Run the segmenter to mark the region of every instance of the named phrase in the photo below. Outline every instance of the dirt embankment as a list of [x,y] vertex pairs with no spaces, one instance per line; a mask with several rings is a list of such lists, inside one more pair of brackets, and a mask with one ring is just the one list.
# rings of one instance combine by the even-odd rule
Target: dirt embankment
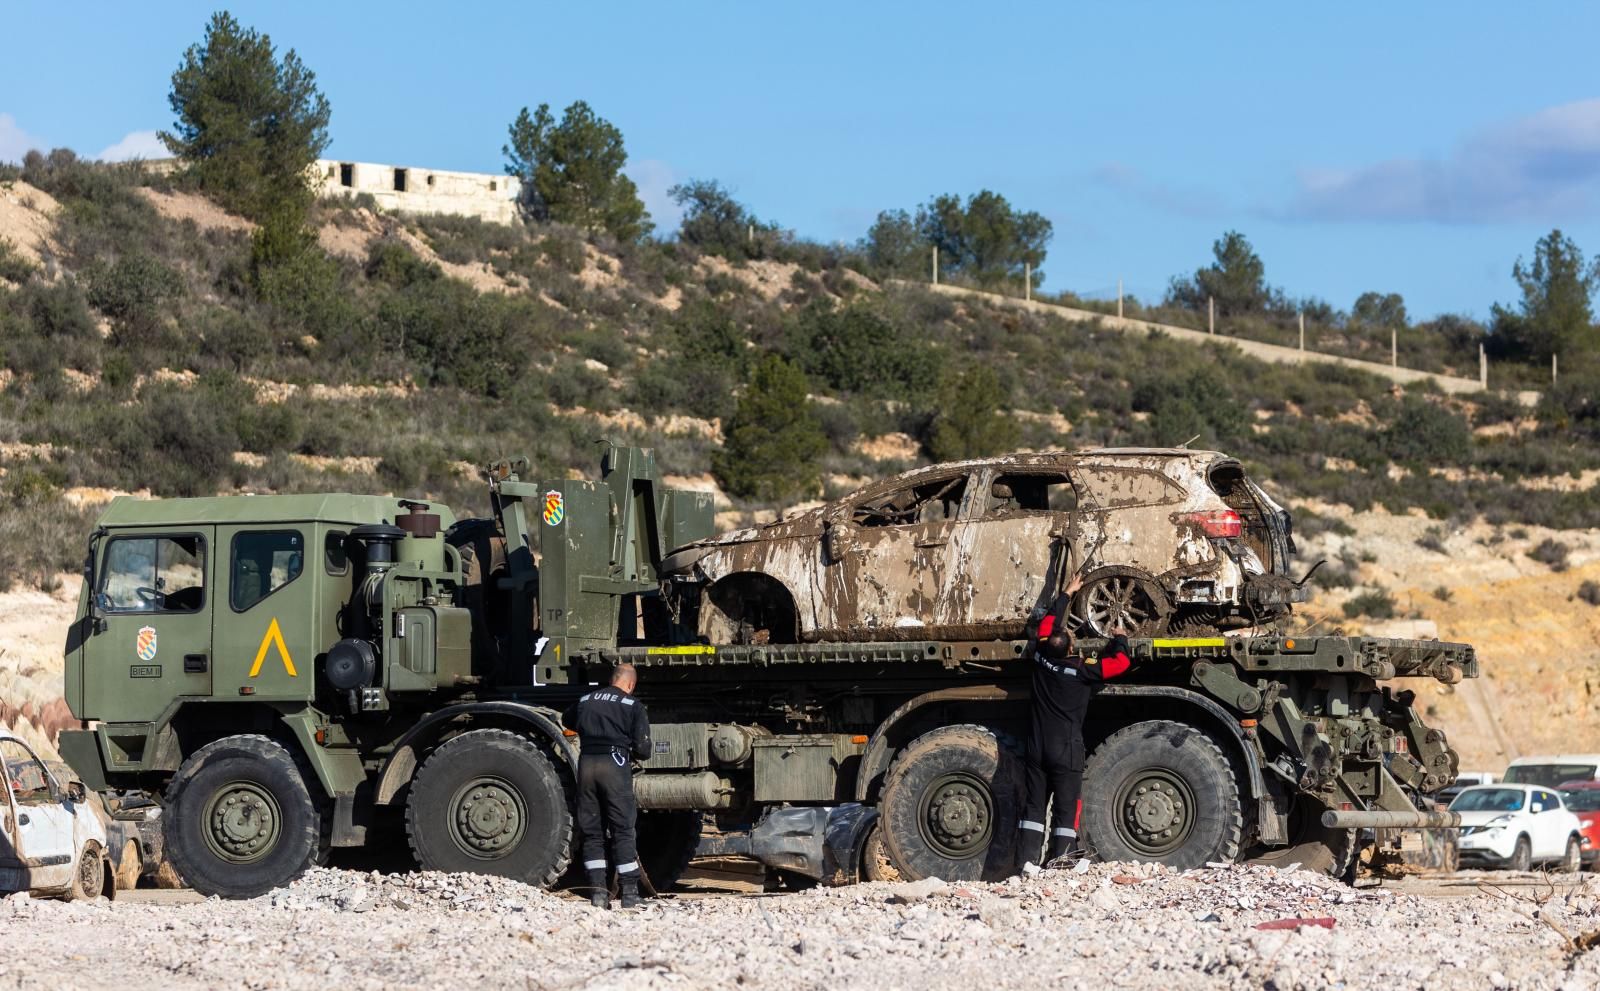
[[[1303,560],[1355,561],[1359,584],[1351,590],[1321,593],[1302,613],[1322,620],[1323,630],[1341,625],[1352,632],[1437,637],[1475,645],[1484,676],[1454,687],[1419,681],[1406,685],[1416,690],[1427,722],[1444,728],[1462,757],[1462,769],[1502,771],[1512,757],[1562,752],[1600,752],[1600,610],[1577,594],[1585,582],[1600,582],[1600,533],[1516,526],[1494,527],[1480,521],[1452,527],[1415,515],[1394,516],[1383,512],[1352,513],[1346,507],[1312,506],[1320,515],[1338,517],[1355,529],[1354,535],[1325,534],[1301,544]],[[1394,599],[1398,622],[1344,617],[1342,603],[1374,588],[1385,588]],[[1547,541],[1569,548],[1562,571],[1529,556]]]

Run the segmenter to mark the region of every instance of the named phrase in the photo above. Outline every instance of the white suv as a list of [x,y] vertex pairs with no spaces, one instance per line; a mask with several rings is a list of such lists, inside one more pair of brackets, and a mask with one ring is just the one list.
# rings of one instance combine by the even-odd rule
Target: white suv
[[1557,863],[1559,871],[1575,872],[1581,868],[1582,848],[1579,818],[1567,809],[1558,790],[1535,785],[1499,784],[1475,786],[1463,790],[1448,807],[1461,815],[1460,858],[1463,866],[1507,867],[1517,871],[1528,871],[1534,863]]

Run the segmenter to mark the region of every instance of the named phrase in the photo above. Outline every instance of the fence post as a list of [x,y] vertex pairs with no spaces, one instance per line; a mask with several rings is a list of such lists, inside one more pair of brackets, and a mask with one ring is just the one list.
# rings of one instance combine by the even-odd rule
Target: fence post
[[1391,367],[1398,367],[1397,356],[1397,328],[1391,328]]
[[1215,335],[1215,314],[1214,297],[1208,297],[1208,333]]
[[1480,342],[1479,352],[1480,362],[1480,388],[1487,391],[1487,360],[1484,345]]
[[932,247],[932,285],[938,285],[938,249],[936,245]]
[[1303,310],[1298,314],[1299,334],[1299,350],[1303,352],[1305,349],[1305,323]]
[[1558,375],[1558,356],[1554,352],[1552,355],[1552,377],[1551,381],[1553,386],[1557,383]]
[[1119,277],[1117,292],[1117,315],[1120,320],[1124,315],[1123,304],[1123,280]]
[[1025,262],[1025,301],[1031,301],[1031,263]]

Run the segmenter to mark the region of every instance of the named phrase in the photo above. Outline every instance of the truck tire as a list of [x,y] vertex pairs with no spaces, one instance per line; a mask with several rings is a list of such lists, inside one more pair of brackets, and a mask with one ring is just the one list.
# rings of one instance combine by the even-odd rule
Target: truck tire
[[300,768],[288,750],[268,737],[257,735],[229,736],[200,748],[184,762],[168,786],[162,816],[164,853],[185,882],[201,895],[251,899],[290,882],[317,861],[321,851],[324,816],[308,788]]
[[412,781],[406,809],[406,827],[411,849],[421,869],[499,875],[545,888],[560,878],[570,859],[573,823],[566,777],[553,754],[522,735],[499,729],[479,729],[456,736],[432,752]]
[[1209,862],[1232,862],[1238,857],[1243,819],[1237,781],[1232,765],[1212,738],[1192,726],[1169,720],[1153,720],[1134,724],[1112,734],[1096,748],[1086,763],[1083,820],[1084,838],[1102,860],[1158,862],[1182,869],[1201,867]]
[[641,868],[655,892],[660,895],[673,889],[686,871],[698,848],[702,830],[703,816],[699,811],[643,810],[636,817],[637,850]]
[[1246,854],[1247,862],[1280,868],[1295,864],[1306,870],[1336,878],[1344,877],[1360,851],[1356,830],[1328,828],[1321,824],[1321,815],[1328,807],[1308,795],[1297,796],[1289,814],[1288,831],[1289,843],[1281,847],[1255,847]]
[[920,736],[902,751],[887,774],[880,807],[880,827],[892,867],[907,881],[934,876],[948,880],[1000,880],[1015,873],[1014,855],[1016,819],[1022,796],[1022,758],[1019,747],[984,726],[962,725],[937,729]]

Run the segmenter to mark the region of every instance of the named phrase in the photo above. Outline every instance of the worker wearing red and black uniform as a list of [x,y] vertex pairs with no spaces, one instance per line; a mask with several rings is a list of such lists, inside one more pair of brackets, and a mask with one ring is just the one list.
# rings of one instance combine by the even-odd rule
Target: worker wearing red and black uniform
[[588,693],[563,714],[563,726],[576,732],[580,740],[577,823],[582,839],[583,864],[589,878],[591,903],[598,908],[610,907],[607,877],[606,836],[609,831],[623,909],[639,905],[639,869],[635,832],[637,809],[631,762],[645,759],[651,755],[650,726],[645,706],[631,695],[638,681],[635,667],[623,663],[612,672],[610,687]]
[[1019,824],[1019,861],[1034,863],[1046,835],[1046,809],[1053,800],[1054,819],[1045,864],[1077,850],[1085,751],[1083,728],[1088,701],[1102,682],[1125,673],[1132,665],[1128,640],[1119,630],[1094,657],[1077,655],[1068,612],[1070,600],[1081,584],[1075,576],[1039,623],[1034,640],[1032,683],[1032,723],[1026,753],[1025,805]]

